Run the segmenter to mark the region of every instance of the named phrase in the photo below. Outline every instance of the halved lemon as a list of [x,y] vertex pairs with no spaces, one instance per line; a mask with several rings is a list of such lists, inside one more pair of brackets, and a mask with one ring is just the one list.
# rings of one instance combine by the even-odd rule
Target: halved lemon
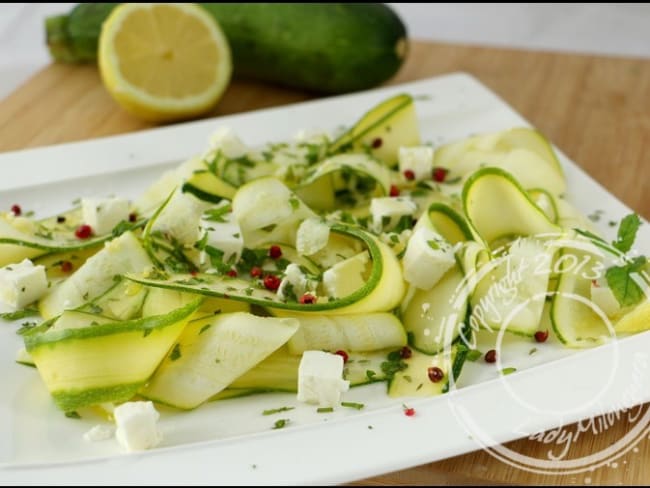
[[227,40],[215,19],[199,6],[191,4],[122,4],[113,11],[102,27],[99,44],[99,64],[101,76],[107,89],[114,99],[127,110],[144,119],[158,122],[189,118],[204,113],[213,107],[226,89],[232,74],[231,54]]

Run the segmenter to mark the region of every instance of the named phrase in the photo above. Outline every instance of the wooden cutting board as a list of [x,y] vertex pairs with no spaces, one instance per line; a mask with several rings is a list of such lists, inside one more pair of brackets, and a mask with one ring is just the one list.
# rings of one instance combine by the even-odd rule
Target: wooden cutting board
[[[646,218],[650,215],[650,60],[537,52],[424,42],[413,42],[406,65],[390,84],[415,80],[456,71],[467,71],[492,89],[546,135],[572,159],[621,200]],[[51,65],[37,74],[24,85],[0,103],[0,152],[135,131],[151,126],[131,117],[114,104],[102,87],[96,68],[92,66]],[[481,451],[365,480],[358,484],[374,485],[563,484],[650,484],[650,443],[644,439],[637,446],[609,465],[590,472],[558,476],[536,474],[511,467]],[[314,95],[245,81],[234,82],[213,115],[229,114],[306,100]],[[624,416],[598,435],[584,433],[571,448],[570,458],[598,451],[613,443],[632,427]],[[508,448],[544,459],[549,446],[537,441],[525,439],[509,443]],[[397,449],[409,439],[396,439],[387,449]],[[445,442],[433,437],[431,442]]]

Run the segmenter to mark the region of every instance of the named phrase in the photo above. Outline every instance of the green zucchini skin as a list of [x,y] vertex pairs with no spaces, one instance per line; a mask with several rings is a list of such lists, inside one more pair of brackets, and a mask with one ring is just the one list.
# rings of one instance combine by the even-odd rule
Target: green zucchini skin
[[[393,76],[403,63],[408,49],[406,28],[396,13],[385,4],[309,4],[203,3],[203,7],[218,21],[228,40],[232,50],[235,75],[274,83],[313,92],[328,93],[342,93],[366,89],[378,85]],[[46,35],[51,54],[56,61],[75,62],[95,61],[97,57],[97,46],[102,23],[117,4],[86,3],[77,5],[67,17],[59,16],[46,19]]]

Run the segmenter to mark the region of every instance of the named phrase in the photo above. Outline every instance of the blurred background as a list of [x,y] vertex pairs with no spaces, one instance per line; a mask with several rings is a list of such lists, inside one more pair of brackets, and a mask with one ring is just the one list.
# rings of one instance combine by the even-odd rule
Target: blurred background
[[[455,4],[438,3],[434,4],[390,3],[408,26],[410,37],[437,41],[532,49],[561,51],[650,58],[650,3],[634,4]],[[67,12],[73,4],[10,4],[0,4],[0,100],[7,95],[38,70],[49,63],[50,59],[44,43],[43,20],[48,15]]]

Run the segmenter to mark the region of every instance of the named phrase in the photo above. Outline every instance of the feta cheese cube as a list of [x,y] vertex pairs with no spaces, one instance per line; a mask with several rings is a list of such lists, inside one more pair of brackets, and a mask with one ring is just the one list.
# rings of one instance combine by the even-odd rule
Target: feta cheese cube
[[344,363],[342,356],[321,351],[304,351],[299,367],[298,387],[297,400],[326,407],[333,407],[339,405],[341,394],[349,389],[349,381],[342,379]]
[[412,171],[416,180],[429,179],[432,173],[434,151],[432,147],[428,146],[417,146],[413,147],[400,147],[398,151],[399,172],[403,175],[405,171]]
[[282,300],[286,298],[290,287],[297,298],[303,295],[306,290],[308,281],[306,277],[302,272],[298,264],[292,263],[287,266],[285,271],[285,275],[280,284],[277,291],[277,296]]
[[431,289],[456,262],[452,246],[441,236],[430,228],[421,227],[416,229],[408,243],[403,260],[404,279],[415,287],[426,290]]
[[[218,211],[230,205],[225,200],[212,210],[204,213],[199,222],[199,231],[201,239],[205,239],[205,245],[219,250],[223,252],[223,263],[236,262],[240,259],[244,246],[244,242],[241,229],[232,211],[224,213]],[[202,251],[200,259],[203,265],[209,260],[206,252]]]
[[591,299],[594,305],[597,307],[610,318],[614,317],[617,313],[621,311],[621,306],[607,283],[606,279],[603,278],[591,283]]
[[407,197],[382,197],[371,199],[370,211],[372,218],[373,227],[376,232],[380,232],[384,227],[389,228],[394,227],[402,216],[412,216],[417,210],[417,205],[413,200]]
[[82,208],[82,216],[83,222],[91,227],[96,235],[102,235],[109,234],[118,223],[124,220],[128,220],[129,214],[129,204],[128,200],[120,198],[82,198],[81,202]]
[[315,218],[310,218],[304,220],[300,225],[297,231],[296,242],[296,247],[298,252],[303,255],[310,256],[326,247],[329,239],[330,228],[326,223],[319,219]]
[[46,292],[48,288],[48,283],[45,271],[45,267],[41,265],[36,266],[28,259],[24,259],[21,263],[6,266],[0,269],[0,300],[4,302],[8,305],[16,309],[20,309],[42,297]]
[[93,442],[97,442],[107,440],[113,437],[115,431],[114,427],[98,424],[83,434],[84,441]]
[[155,409],[151,401],[139,401],[137,402],[127,402],[115,408],[113,414],[117,427],[115,435],[119,443],[128,451],[135,451],[148,449],[157,446],[162,440],[162,434],[157,425],[159,414]]
[[215,151],[220,150],[225,157],[229,159],[236,159],[244,156],[248,153],[248,148],[234,132],[228,127],[219,127],[211,137],[209,142],[210,150]]
[[323,279],[322,283],[326,293],[330,297],[341,298],[351,294],[367,283],[364,276],[367,268],[369,257],[367,250],[352,257],[339,262],[323,273]]
[[177,191],[172,197],[154,223],[152,230],[156,231],[167,232],[174,236],[181,244],[192,245],[200,238],[199,231],[199,222],[201,214],[212,205],[200,200],[190,194]]

